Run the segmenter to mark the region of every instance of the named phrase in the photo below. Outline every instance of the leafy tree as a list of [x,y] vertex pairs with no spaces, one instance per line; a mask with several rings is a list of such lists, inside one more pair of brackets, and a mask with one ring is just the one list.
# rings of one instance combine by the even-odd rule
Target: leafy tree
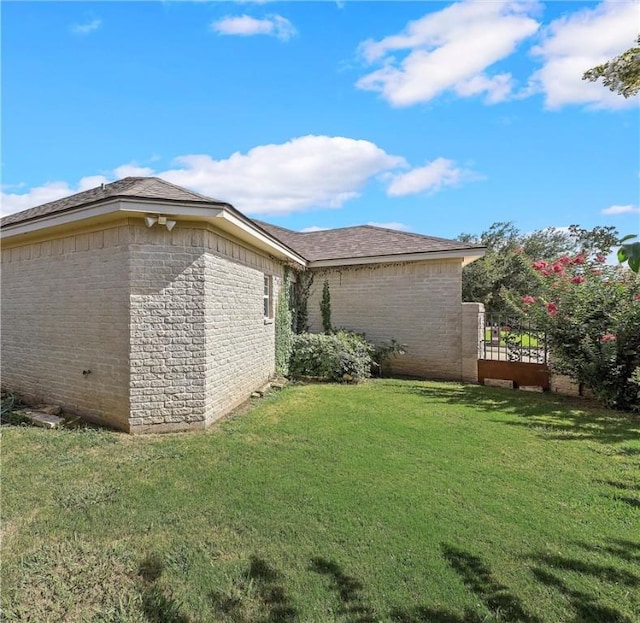
[[529,233],[522,233],[510,222],[496,222],[479,235],[462,234],[459,239],[470,244],[480,244],[487,247],[485,256],[464,268],[462,279],[462,300],[482,302],[489,313],[507,315],[513,311],[510,297],[538,294],[532,262],[538,260],[550,261],[562,255],[575,255],[579,253],[606,256],[618,241],[618,232],[613,226],[598,226],[590,230],[572,224],[566,231],[553,228],[547,228]]
[[613,59],[586,71],[583,75],[582,79],[594,82],[601,78],[604,86],[608,87],[610,91],[615,92],[626,98],[636,95],[640,90],[640,35],[636,42],[638,46],[632,47],[617,57]]

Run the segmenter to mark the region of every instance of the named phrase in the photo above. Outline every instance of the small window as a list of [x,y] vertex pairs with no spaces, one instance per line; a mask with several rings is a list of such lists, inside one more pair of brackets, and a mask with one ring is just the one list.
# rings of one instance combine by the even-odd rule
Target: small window
[[273,318],[273,294],[273,277],[269,275],[265,275],[264,277],[263,312],[265,319],[269,319]]

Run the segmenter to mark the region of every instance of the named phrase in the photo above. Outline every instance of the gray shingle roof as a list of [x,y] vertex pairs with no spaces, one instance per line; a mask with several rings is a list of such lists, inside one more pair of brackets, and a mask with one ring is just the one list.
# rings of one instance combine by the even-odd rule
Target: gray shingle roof
[[483,248],[451,240],[366,225],[313,232],[297,232],[257,220],[251,220],[226,202],[213,199],[180,187],[156,177],[128,177],[120,180],[16,213],[6,216],[0,220],[0,225],[5,226],[29,221],[55,214],[82,208],[117,198],[160,200],[164,202],[193,203],[216,207],[223,206],[248,223],[252,223],[258,228],[309,261],[352,259],[379,256],[385,256],[448,251],[460,251]]
[[154,177],[127,177],[120,180],[16,213],[3,217],[0,221],[1,226],[14,224],[98,203],[107,200],[117,198],[160,199],[164,201],[199,203],[205,203],[211,205],[227,205],[226,202],[218,201],[180,187],[161,179]]
[[432,252],[453,251],[483,248],[457,241],[366,225],[311,232],[297,232],[259,221],[256,221],[259,225],[288,246],[310,261],[331,260]]

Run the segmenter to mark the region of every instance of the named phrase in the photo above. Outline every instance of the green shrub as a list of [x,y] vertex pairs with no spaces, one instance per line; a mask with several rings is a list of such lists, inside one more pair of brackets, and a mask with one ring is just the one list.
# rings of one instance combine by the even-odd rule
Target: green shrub
[[524,309],[546,333],[553,358],[553,368],[592,390],[607,407],[640,412],[640,278],[629,270],[606,265],[604,255],[598,255],[595,259],[583,254],[572,258],[565,256],[550,264],[543,261],[534,262],[533,267],[538,272],[543,296],[523,296],[521,304]]
[[371,376],[372,356],[375,351],[375,347],[366,341],[362,335],[356,333],[344,331],[338,331],[331,334],[316,334],[306,333],[293,336],[293,345],[289,368],[290,374],[294,376],[308,376],[319,377],[334,381],[351,380],[356,382]]

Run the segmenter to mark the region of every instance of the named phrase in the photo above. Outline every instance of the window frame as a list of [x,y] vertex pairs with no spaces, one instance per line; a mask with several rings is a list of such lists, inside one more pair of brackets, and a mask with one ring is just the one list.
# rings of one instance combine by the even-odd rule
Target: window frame
[[274,316],[273,293],[273,275],[264,274],[263,287],[263,318],[266,324],[267,323],[273,322]]

